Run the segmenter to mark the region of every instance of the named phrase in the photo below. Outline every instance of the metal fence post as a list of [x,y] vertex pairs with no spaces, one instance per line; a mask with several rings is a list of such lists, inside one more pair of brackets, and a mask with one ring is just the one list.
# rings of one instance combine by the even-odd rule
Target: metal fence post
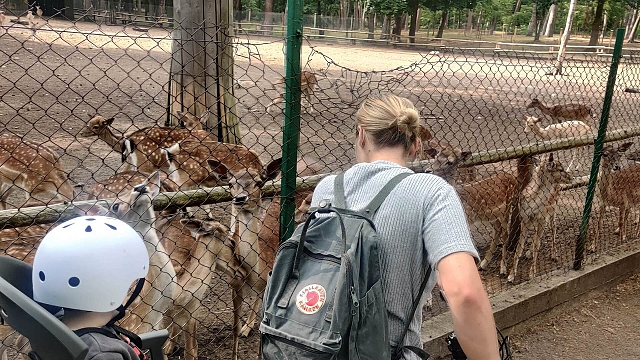
[[579,237],[576,244],[574,260],[574,270],[579,270],[582,266],[584,258],[584,254],[587,231],[595,190],[603,146],[607,128],[617,71],[621,56],[624,37],[625,29],[619,28],[616,34],[616,42],[614,48],[611,65],[606,88],[599,127],[597,136],[594,147],[594,155],[591,168],[585,204],[581,221]]
[[294,194],[296,187],[296,168],[300,126],[300,112],[301,108],[300,99],[300,64],[302,37],[302,14],[303,0],[287,0],[287,21],[285,63],[285,98],[284,121],[282,152],[282,178],[281,183],[282,195],[280,218],[280,242],[291,236],[294,230],[294,219],[295,203]]

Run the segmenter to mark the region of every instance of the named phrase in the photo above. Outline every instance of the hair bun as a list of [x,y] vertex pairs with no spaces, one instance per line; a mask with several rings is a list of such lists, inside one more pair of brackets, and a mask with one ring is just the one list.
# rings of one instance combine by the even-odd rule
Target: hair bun
[[403,133],[408,139],[418,137],[420,129],[419,119],[420,121],[419,113],[413,108],[404,108],[396,117],[393,122],[397,127],[399,132]]

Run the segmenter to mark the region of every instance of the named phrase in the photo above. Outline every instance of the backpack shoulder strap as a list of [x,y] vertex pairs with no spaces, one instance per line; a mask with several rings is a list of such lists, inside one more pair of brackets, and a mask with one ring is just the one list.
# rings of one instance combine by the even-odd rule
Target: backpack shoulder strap
[[423,293],[425,289],[431,274],[432,270],[431,266],[429,266],[426,272],[425,278],[423,280],[416,298],[415,298],[413,302],[411,311],[408,318],[406,319],[402,334],[399,340],[399,344],[395,349],[392,354],[392,360],[396,360],[401,358],[403,348],[406,348],[411,351],[418,355],[421,359],[425,360],[430,356],[427,352],[422,349],[416,347],[410,346],[405,346],[401,345],[404,341],[404,339],[417,309]]
[[404,172],[395,176],[385,184],[375,197],[372,200],[363,210],[363,211],[367,216],[372,217],[377,211],[381,205],[385,200],[394,188],[404,179],[409,176],[413,174],[412,172]]
[[332,205],[337,208],[346,209],[346,203],[344,189],[344,171],[343,173],[338,174],[334,180],[334,202]]

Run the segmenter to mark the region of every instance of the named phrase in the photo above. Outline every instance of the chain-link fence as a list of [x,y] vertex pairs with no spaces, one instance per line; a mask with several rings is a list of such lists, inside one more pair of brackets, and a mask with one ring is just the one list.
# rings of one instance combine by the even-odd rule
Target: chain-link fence
[[[151,249],[151,262],[159,270],[123,325],[138,332],[170,327],[173,342],[166,346],[170,357],[230,358],[232,352],[234,309],[240,317],[239,353],[249,356],[257,355],[257,326],[244,326],[260,306],[259,299],[278,244],[280,198],[269,180],[277,179],[283,134],[283,38],[256,38],[244,32],[233,39],[233,68],[225,68],[214,56],[201,67],[205,80],[192,70],[193,80],[184,80],[187,66],[175,66],[177,52],[189,52],[162,26],[140,28],[136,22],[111,26],[90,22],[71,22],[32,12],[6,10],[0,26],[0,120],[4,126],[0,140],[1,242],[5,254],[31,262],[39,242],[50,227],[77,214],[105,211],[86,199],[107,199],[98,204],[135,226]],[[610,47],[592,52],[569,50],[561,76],[546,76],[555,63],[555,52],[495,46],[469,49],[438,44],[409,51],[319,44],[305,40],[298,171],[305,180],[296,195],[296,222],[303,218],[313,186],[322,175],[348,169],[354,162],[354,113],[366,97],[390,92],[413,100],[425,123],[423,161],[411,164],[415,170],[432,170],[449,181],[460,194],[480,255],[484,257],[482,277],[491,295],[531,278],[536,279],[573,267],[593,152],[593,141],[601,115],[612,60]],[[627,50],[618,70],[609,119],[609,140],[605,148],[587,240],[589,255],[634,245],[640,228],[635,190],[637,147],[627,145],[640,133],[636,123],[640,69],[635,51]],[[3,327],[1,337],[11,355],[24,344]],[[205,54],[228,43],[207,37],[195,41]],[[242,145],[219,144],[225,132],[234,132]],[[446,306],[435,297],[428,314],[442,313]],[[139,196],[138,184],[147,184],[148,196]],[[175,26],[174,33],[199,31]],[[238,119],[238,129],[228,122],[231,115]],[[204,32],[220,32],[221,28],[204,27]],[[156,213],[148,210],[153,197]],[[181,126],[164,127],[168,120]],[[625,216],[617,222],[619,208]]]

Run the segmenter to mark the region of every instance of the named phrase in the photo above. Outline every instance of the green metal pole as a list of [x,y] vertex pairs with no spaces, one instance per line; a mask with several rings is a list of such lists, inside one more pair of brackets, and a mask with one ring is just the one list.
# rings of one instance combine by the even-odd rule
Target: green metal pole
[[282,150],[282,178],[281,183],[282,195],[280,218],[280,242],[290,237],[294,230],[294,219],[295,203],[294,194],[296,187],[296,168],[300,126],[300,112],[301,108],[300,99],[300,63],[302,39],[302,16],[303,0],[287,0],[287,32],[285,58],[285,99],[284,122]]
[[582,268],[588,224],[592,206],[600,163],[609,117],[615,82],[616,81],[617,71],[621,56],[625,30],[624,28],[618,28],[616,35],[616,39],[604,100],[597,138],[595,142],[594,151],[584,210],[580,227],[580,234],[576,244],[573,270],[578,270]]

